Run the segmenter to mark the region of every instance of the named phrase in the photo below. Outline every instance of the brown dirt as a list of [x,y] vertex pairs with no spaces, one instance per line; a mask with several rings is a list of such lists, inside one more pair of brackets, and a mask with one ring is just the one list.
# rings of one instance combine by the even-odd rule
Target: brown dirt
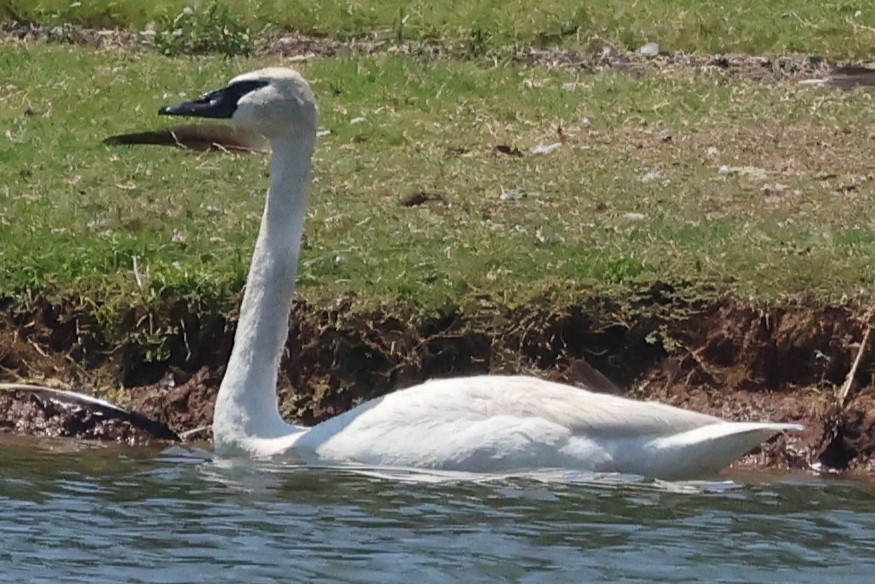
[[[731,419],[790,421],[806,424],[806,432],[777,437],[741,464],[787,468],[817,468],[871,472],[875,466],[875,352],[865,351],[854,377],[855,387],[842,407],[834,392],[846,379],[867,325],[862,309],[791,301],[763,312],[733,300],[679,304],[665,288],[655,287],[649,294],[623,309],[604,303],[558,311],[491,309],[471,317],[452,311],[426,318],[387,308],[363,311],[341,302],[327,308],[296,304],[287,352],[280,371],[281,408],[285,416],[310,424],[329,418],[365,400],[432,377],[492,372],[532,373],[546,378],[580,385],[588,361],[635,397],[658,400]],[[29,380],[100,394],[183,433],[210,425],[214,399],[234,333],[220,314],[192,314],[180,303],[166,316],[168,358],[150,362],[148,348],[130,344],[115,348],[101,335],[85,309],[74,304],[52,304],[40,298],[26,310],[8,305],[0,318],[0,382]],[[0,430],[134,441],[126,432],[77,431],[82,411],[65,421],[52,405],[34,404],[31,395],[5,395],[0,402]]]

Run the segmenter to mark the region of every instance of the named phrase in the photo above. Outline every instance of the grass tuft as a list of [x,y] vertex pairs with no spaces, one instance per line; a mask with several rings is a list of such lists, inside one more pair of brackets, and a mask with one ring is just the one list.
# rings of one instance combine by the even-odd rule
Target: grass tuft
[[156,29],[155,43],[159,51],[168,56],[187,54],[194,55],[198,54],[217,53],[228,57],[247,56],[253,52],[254,45],[249,28],[238,23],[227,4],[213,0],[204,10],[193,10],[188,6],[176,15],[168,14],[159,19]]

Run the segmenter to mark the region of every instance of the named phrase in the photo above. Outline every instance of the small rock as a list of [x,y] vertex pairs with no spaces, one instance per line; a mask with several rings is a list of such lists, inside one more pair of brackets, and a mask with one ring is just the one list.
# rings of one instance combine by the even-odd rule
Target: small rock
[[547,144],[539,144],[532,148],[531,152],[534,154],[548,154],[556,150],[562,145],[560,141],[555,143]]
[[525,190],[521,188],[511,189],[505,189],[502,187],[499,199],[503,201],[516,200],[525,197],[527,194]]
[[656,181],[662,178],[662,174],[660,170],[656,169],[649,171],[642,176],[640,180],[643,183],[648,183]]
[[642,56],[649,58],[655,57],[659,55],[659,45],[654,42],[649,42],[644,45],[638,49],[638,53]]
[[523,155],[521,151],[516,147],[504,144],[501,144],[494,146],[493,151],[499,153],[511,156],[518,157],[522,157]]

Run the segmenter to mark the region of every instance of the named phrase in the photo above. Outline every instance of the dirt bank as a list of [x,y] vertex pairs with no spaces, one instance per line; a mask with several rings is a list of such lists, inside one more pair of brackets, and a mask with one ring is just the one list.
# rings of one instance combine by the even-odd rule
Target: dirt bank
[[[622,307],[605,301],[563,311],[487,309],[473,316],[451,310],[428,318],[415,317],[401,309],[355,310],[347,302],[324,308],[297,303],[280,375],[281,409],[286,417],[312,424],[344,411],[360,402],[428,378],[486,372],[523,372],[575,384],[586,375],[582,357],[635,397],[655,399],[728,418],[802,422],[808,429],[799,435],[781,436],[741,463],[778,467],[871,470],[875,464],[875,401],[872,390],[875,362],[872,351],[864,350],[853,374],[853,387],[842,405],[836,396],[858,356],[867,326],[862,309],[792,301],[763,312],[733,300],[682,305],[671,299],[669,288],[655,287],[647,297]],[[40,298],[26,310],[8,305],[0,318],[0,381],[34,381],[101,395],[165,424],[179,434],[210,425],[212,406],[232,340],[233,324],[217,313],[192,313],[180,302],[159,323],[167,330],[161,359],[153,359],[156,349],[131,343],[113,346],[99,331],[85,308],[72,303],[52,304]],[[101,429],[64,419],[65,413],[35,403],[33,396],[11,394],[0,400],[0,430],[135,441],[129,430]]]

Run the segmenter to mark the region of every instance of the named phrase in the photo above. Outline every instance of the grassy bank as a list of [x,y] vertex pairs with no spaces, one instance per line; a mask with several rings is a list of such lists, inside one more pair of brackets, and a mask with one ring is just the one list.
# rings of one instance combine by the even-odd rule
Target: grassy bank
[[[726,292],[765,301],[800,291],[833,300],[867,293],[875,277],[875,219],[872,214],[875,130],[858,121],[875,115],[872,93],[820,91],[789,84],[757,83],[692,72],[625,74],[505,67],[485,68],[473,63],[386,56],[314,61],[301,66],[313,85],[324,113],[300,278],[301,296],[315,303],[351,293],[364,303],[404,303],[432,309],[448,304],[574,302],[593,296],[621,296],[661,280],[680,284],[692,294]],[[109,134],[165,125],[155,114],[160,105],[222,85],[232,74],[264,64],[253,60],[183,59],[37,44],[2,48],[0,68],[17,74],[0,88],[0,123],[9,132],[0,147],[0,296],[40,290],[89,299],[110,319],[119,306],[189,297],[233,300],[243,282],[266,188],[267,159],[260,155],[199,154],[159,148],[109,148],[99,142]],[[548,154],[532,154],[535,146],[561,144]],[[425,203],[409,206],[403,200],[418,193]],[[519,150],[521,157],[496,151],[498,146]]]
[[[502,1],[451,1],[438,3],[419,0],[365,0],[354,2],[306,2],[299,0],[220,0],[217,21],[238,23],[256,32],[271,27],[342,38],[369,36],[407,40],[445,38],[469,43],[474,52],[509,44],[544,46],[573,46],[597,51],[606,44],[635,49],[647,42],[658,42],[663,50],[714,53],[732,52],[765,53],[804,52],[835,58],[875,59],[875,11],[864,8],[864,3],[847,0],[774,0],[767,2],[755,0],[640,0],[608,1],[547,0],[535,3],[522,0]],[[213,2],[201,0],[163,0],[144,2],[45,0],[1,0],[0,17],[100,27],[141,28],[153,21],[163,28],[177,27],[176,18],[187,5],[205,13]]]

